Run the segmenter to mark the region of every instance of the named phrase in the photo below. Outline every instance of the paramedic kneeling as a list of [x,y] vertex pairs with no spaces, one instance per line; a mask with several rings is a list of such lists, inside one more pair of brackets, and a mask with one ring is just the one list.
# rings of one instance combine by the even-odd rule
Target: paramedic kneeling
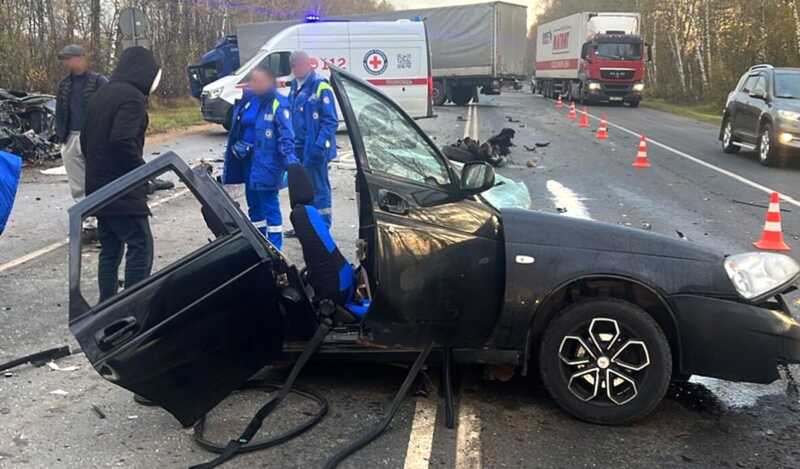
[[232,113],[233,120],[226,150],[222,180],[224,184],[244,184],[250,220],[279,250],[282,246],[282,221],[278,193],[288,164],[296,163],[294,135],[292,128],[290,109],[287,100],[276,92],[274,73],[270,69],[258,65],[251,73],[242,98],[236,104]]
[[289,97],[294,115],[292,120],[295,133],[296,152],[310,176],[314,187],[314,195],[313,206],[317,209],[329,229],[331,225],[331,189],[328,173],[328,164],[336,155],[336,146],[335,135],[338,125],[338,120],[332,87],[324,78],[317,75],[313,70],[309,56],[304,51],[296,51],[289,57],[294,78],[291,82]]

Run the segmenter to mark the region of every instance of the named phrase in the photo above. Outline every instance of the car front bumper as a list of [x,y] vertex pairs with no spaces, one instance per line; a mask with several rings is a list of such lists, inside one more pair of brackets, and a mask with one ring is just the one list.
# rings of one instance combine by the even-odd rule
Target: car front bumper
[[640,101],[642,96],[642,92],[633,90],[633,84],[619,84],[601,83],[601,88],[598,90],[591,90],[587,87],[585,91],[587,99],[594,101],[625,102]]
[[770,383],[779,378],[777,364],[800,363],[800,290],[796,289],[789,293],[778,295],[764,305],[757,305],[696,295],[678,295],[670,297],[670,302],[674,305],[680,343],[680,373],[685,374],[694,374],[736,381],[760,383]]
[[229,111],[232,106],[226,101],[220,98],[209,99],[207,96],[201,96],[201,110],[204,120],[218,124],[225,124],[227,120]]

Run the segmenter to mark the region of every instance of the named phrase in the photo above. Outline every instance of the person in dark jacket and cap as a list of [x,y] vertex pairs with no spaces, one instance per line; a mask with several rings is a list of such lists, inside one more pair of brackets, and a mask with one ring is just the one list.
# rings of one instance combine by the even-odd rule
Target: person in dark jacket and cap
[[[145,134],[148,125],[147,98],[159,85],[161,70],[150,50],[138,46],[126,49],[122,54],[109,83],[98,90],[89,101],[85,122],[81,134],[81,146],[86,159],[86,193],[90,194],[134,169],[145,164],[143,157]],[[153,240],[148,219],[150,212],[147,203],[147,187],[143,185],[119,198],[103,208],[96,214],[98,221],[98,236],[101,246],[98,268],[98,281],[101,301],[115,295],[118,287],[118,272],[124,250],[127,248],[124,286],[127,288],[150,275],[153,261]]]

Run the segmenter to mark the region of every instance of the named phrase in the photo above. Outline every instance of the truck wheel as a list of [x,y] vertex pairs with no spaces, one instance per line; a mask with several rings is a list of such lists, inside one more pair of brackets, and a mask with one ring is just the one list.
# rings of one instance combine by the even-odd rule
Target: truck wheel
[[722,139],[721,142],[723,152],[731,154],[738,153],[740,147],[734,143],[733,131],[733,127],[731,122],[729,118],[725,118],[723,125]]
[[464,106],[468,104],[472,99],[475,91],[473,86],[456,86],[452,88],[452,93],[451,100],[458,106]]
[[779,155],[775,144],[773,138],[772,126],[767,123],[762,127],[758,142],[758,154],[760,163],[765,166],[775,166],[781,163]]
[[232,120],[233,116],[233,106],[231,106],[226,113],[225,121],[222,124],[223,128],[227,131],[229,132],[231,129]]
[[632,303],[616,299],[603,298],[583,301],[567,307],[551,323],[544,332],[539,357],[540,370],[544,384],[555,401],[566,411],[579,419],[593,423],[612,425],[624,424],[647,415],[659,404],[667,390],[672,375],[672,358],[669,344],[662,330],[649,314]]
[[640,101],[641,100],[632,100],[634,101],[629,101],[628,103],[631,108],[635,108],[639,107]]
[[432,97],[433,105],[438,106],[444,105],[447,99],[446,88],[445,83],[442,81],[436,80],[438,81],[434,81],[433,88],[433,95]]

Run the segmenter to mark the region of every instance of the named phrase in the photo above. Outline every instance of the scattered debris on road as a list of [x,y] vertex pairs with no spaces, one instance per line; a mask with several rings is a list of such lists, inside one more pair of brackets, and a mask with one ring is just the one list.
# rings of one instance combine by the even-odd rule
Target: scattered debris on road
[[36,366],[41,366],[48,362],[71,355],[70,347],[68,346],[54,348],[39,352],[15,359],[6,363],[0,364],[0,371],[5,371],[26,363],[30,363]]
[[484,161],[496,167],[504,167],[508,162],[508,155],[510,155],[510,147],[514,146],[512,139],[514,138],[516,131],[509,128],[503,128],[499,133],[493,136],[483,143],[478,140],[467,137],[457,140],[455,144],[449,145],[442,148],[443,153],[450,159],[456,161],[464,163],[476,161]]
[[51,140],[54,134],[55,99],[52,95],[40,94],[31,94],[23,92],[0,89],[0,150],[9,152],[19,156],[24,160],[30,162],[39,162],[56,159],[60,154],[59,147]]
[[[758,208],[766,209],[769,207],[766,205],[754,202],[748,202],[735,199],[731,199],[733,203],[750,206]],[[791,209],[789,209],[781,207],[780,212],[791,213]]]
[[91,407],[93,411],[100,419],[104,419],[106,418],[106,414],[96,405],[92,405]]

